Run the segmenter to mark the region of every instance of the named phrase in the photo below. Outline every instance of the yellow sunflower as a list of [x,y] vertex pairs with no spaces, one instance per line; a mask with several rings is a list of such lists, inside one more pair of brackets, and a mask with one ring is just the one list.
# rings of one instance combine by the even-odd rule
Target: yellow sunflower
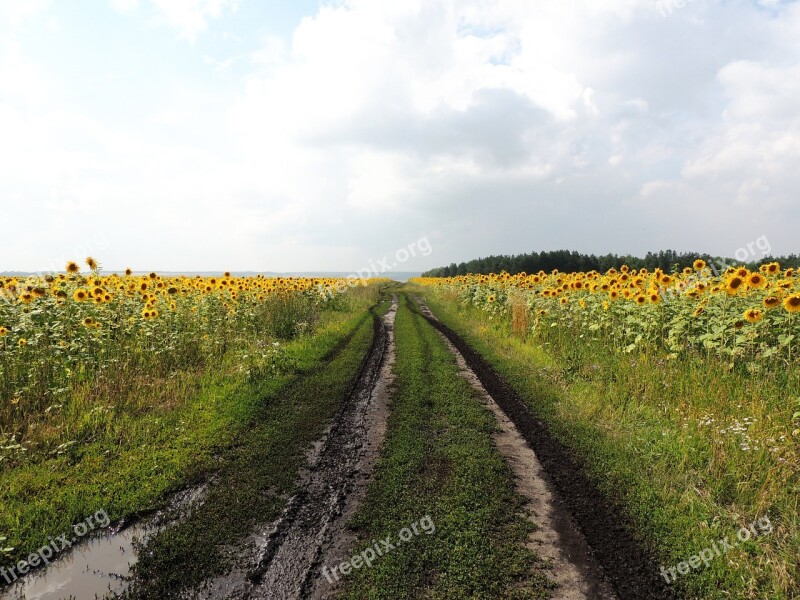
[[748,322],[752,323],[756,323],[762,320],[764,316],[763,312],[757,308],[750,308],[744,312],[744,317]]
[[747,283],[750,288],[757,289],[761,289],[767,285],[767,280],[764,276],[759,273],[751,273],[747,278]]
[[88,292],[82,288],[79,288],[74,291],[73,295],[73,299],[77,302],[81,302],[86,301],[89,297]]
[[740,275],[735,275],[729,279],[726,284],[726,290],[729,295],[736,295],[745,283],[745,281]]
[[800,294],[795,294],[788,297],[784,300],[783,305],[786,310],[791,313],[795,313],[800,312]]
[[770,309],[778,307],[780,304],[780,299],[774,296],[769,296],[763,300],[763,304],[766,308]]

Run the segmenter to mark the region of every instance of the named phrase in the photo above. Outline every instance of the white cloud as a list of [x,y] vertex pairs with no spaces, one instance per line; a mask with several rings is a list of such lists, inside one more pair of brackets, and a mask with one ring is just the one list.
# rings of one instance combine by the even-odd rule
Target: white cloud
[[[190,41],[194,41],[200,33],[204,32],[208,27],[208,21],[220,17],[226,11],[235,12],[238,8],[238,0],[149,0],[157,11],[160,19],[170,26],[178,30],[180,38]],[[126,3],[130,0],[121,0]]]
[[113,9],[119,12],[124,13],[129,13],[134,11],[139,8],[139,0],[110,0],[110,3]]
[[[759,235],[768,234],[776,252],[789,251],[800,216],[794,207],[800,157],[800,8],[777,4],[724,6],[711,2],[693,2],[666,19],[659,16],[650,0],[412,0],[347,0],[325,5],[299,22],[289,42],[259,29],[227,32],[221,38],[238,40],[230,59],[212,59],[207,47],[197,51],[198,71],[205,67],[208,77],[177,71],[168,86],[145,90],[146,95],[160,98],[155,109],[115,117],[65,102],[66,89],[49,65],[36,63],[19,40],[0,42],[0,163],[0,212],[37,225],[44,243],[33,248],[14,230],[2,268],[35,268],[70,250],[76,231],[115,231],[102,255],[108,266],[175,269],[351,269],[394,250],[436,226],[443,241],[424,267],[489,253],[561,247],[592,251],[643,252],[661,246],[729,253]],[[236,1],[220,0],[110,0],[115,9],[148,19],[153,11],[184,40],[196,40],[214,21],[238,8]],[[254,49],[250,34],[262,40]]]

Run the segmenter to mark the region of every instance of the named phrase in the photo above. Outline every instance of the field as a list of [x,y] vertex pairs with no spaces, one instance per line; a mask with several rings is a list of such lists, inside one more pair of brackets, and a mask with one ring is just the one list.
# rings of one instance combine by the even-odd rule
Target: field
[[[28,584],[23,570],[52,538],[104,510],[111,524],[91,539],[108,541],[103,553],[136,552],[135,562],[120,554],[124,570],[95,569],[90,546],[86,561],[87,582],[69,581],[70,552],[41,573],[43,584],[75,597],[164,598],[355,598],[711,598],[786,599],[798,597],[800,560],[800,379],[800,283],[794,271],[771,262],[755,272],[742,267],[718,273],[703,261],[676,273],[623,268],[600,272],[471,275],[413,280],[404,286],[386,279],[161,276],[156,273],[104,274],[91,258],[48,277],[0,279],[0,568],[0,598],[14,598],[31,590],[2,591],[5,583]],[[152,535],[127,550],[115,540],[120,531],[159,522]],[[723,538],[734,542],[722,552],[715,550]]]
[[753,272],[741,267],[714,274],[702,260],[694,268],[676,273],[618,270],[603,273],[497,274],[416,280],[441,318],[462,334],[528,399],[532,408],[583,461],[600,488],[620,503],[663,566],[673,566],[759,518],[767,517],[775,528],[770,534],[740,545],[704,569],[676,581],[688,597],[794,598],[798,593],[800,457],[800,382],[796,376],[800,351],[800,284],[795,272],[772,262]]

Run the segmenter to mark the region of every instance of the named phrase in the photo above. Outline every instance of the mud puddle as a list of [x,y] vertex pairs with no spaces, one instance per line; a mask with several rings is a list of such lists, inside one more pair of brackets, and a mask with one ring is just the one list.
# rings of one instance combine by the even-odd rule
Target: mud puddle
[[63,552],[45,568],[34,571],[0,592],[0,600],[65,600],[73,598],[80,600],[111,597],[124,591],[129,584],[131,569],[136,562],[138,549],[154,535],[166,527],[176,522],[193,506],[202,499],[206,486],[202,485],[175,493],[167,508],[159,511],[128,526],[123,522],[94,534]]

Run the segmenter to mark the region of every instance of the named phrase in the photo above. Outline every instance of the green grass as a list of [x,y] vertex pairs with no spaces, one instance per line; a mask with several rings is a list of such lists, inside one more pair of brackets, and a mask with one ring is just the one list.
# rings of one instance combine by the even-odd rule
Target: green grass
[[365,502],[352,524],[360,540],[352,552],[362,552],[374,539],[397,538],[399,532],[429,515],[436,529],[430,536],[424,533],[379,558],[370,568],[361,568],[345,578],[344,598],[453,598],[545,598],[549,585],[535,558],[523,545],[531,526],[519,513],[523,501],[514,489],[513,475],[494,445],[491,437],[496,425],[493,415],[480,404],[475,392],[459,374],[455,360],[433,328],[408,308],[408,300],[403,296],[396,320],[396,390],[393,396],[386,440]]
[[[798,444],[785,442],[800,433],[792,419],[800,394],[800,381],[794,377],[788,387],[779,374],[730,371],[718,360],[697,356],[670,360],[659,352],[616,353],[577,331],[549,331],[524,340],[514,336],[508,319],[458,304],[454,298],[422,290],[435,314],[482,354],[548,424],[557,437],[583,459],[587,471],[608,496],[617,500],[633,519],[644,541],[660,556],[665,566],[677,565],[722,538],[734,536],[740,527],[768,514],[775,530],[713,560],[709,566],[677,579],[678,595],[683,598],[758,598],[774,600],[799,597],[800,537],[798,502],[800,489]],[[748,417],[756,420],[742,432],[731,429]]]
[[[267,416],[274,422],[282,418],[275,407],[286,404],[281,392],[329,362],[345,355],[356,361],[356,354],[365,352],[366,337],[371,336],[371,319],[365,309],[377,299],[378,289],[360,290],[356,296],[338,303],[338,310],[323,311],[316,331],[282,345],[282,350],[273,355],[270,341],[267,359],[247,357],[247,352],[254,354],[264,352],[258,339],[248,348],[232,348],[219,364],[206,366],[203,370],[175,371],[167,377],[149,382],[151,396],[148,400],[156,409],[118,413],[111,425],[96,429],[92,437],[65,448],[61,454],[36,454],[0,471],[0,535],[8,538],[3,545],[15,548],[0,559],[0,566],[13,563],[94,512],[104,508],[113,520],[159,507],[169,492],[191,484],[222,468],[227,459],[238,461],[256,422],[265,427]],[[324,398],[319,406],[305,402],[306,420],[313,421],[312,433],[321,427],[329,409]],[[281,469],[293,467],[284,465],[284,452],[279,446],[273,458]],[[351,373],[344,367],[338,376],[346,378]],[[299,443],[304,443],[303,431],[298,431]]]

